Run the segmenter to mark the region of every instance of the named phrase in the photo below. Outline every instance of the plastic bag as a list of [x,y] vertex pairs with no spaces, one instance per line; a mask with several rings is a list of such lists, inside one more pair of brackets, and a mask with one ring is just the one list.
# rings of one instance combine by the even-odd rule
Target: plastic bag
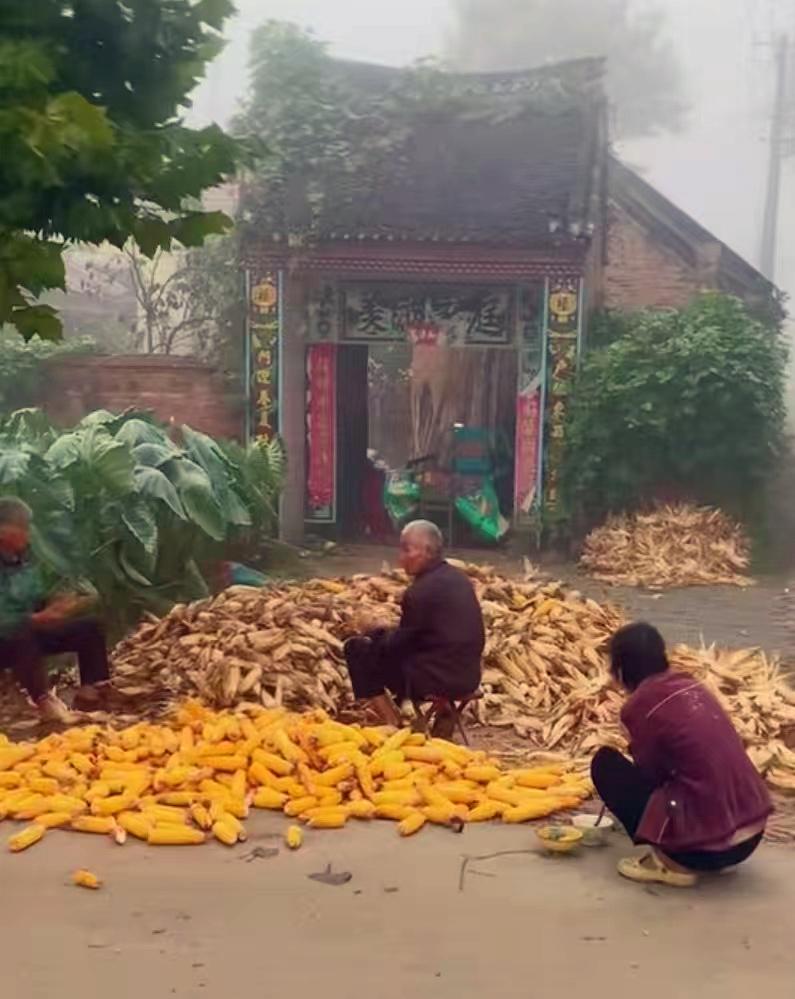
[[399,527],[416,515],[419,508],[420,491],[419,486],[410,473],[403,471],[393,471],[386,475],[384,489],[384,505],[394,527]]
[[479,538],[494,544],[500,541],[507,531],[509,526],[507,519],[500,512],[498,499],[492,478],[484,477],[479,484],[465,494],[457,497],[455,501],[455,506],[458,513],[470,526]]

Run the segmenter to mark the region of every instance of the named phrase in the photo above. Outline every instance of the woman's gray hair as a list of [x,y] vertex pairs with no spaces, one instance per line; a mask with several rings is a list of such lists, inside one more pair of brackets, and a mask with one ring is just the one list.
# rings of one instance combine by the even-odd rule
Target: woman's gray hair
[[415,535],[421,539],[427,546],[429,553],[432,557],[437,557],[441,556],[443,549],[443,536],[438,526],[432,522],[427,520],[415,520],[406,525],[401,533],[401,537],[405,537],[411,535]]
[[0,525],[28,525],[32,518],[32,512],[30,507],[23,501],[17,497],[9,496],[0,496]]

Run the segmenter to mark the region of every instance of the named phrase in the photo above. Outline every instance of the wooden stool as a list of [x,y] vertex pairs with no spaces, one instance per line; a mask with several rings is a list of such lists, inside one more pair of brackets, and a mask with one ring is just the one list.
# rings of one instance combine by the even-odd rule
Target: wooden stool
[[468,737],[463,722],[463,714],[469,706],[483,697],[483,691],[479,689],[463,698],[451,698],[446,695],[432,695],[422,700],[413,702],[418,721],[424,734],[429,735],[439,715],[452,715],[454,726],[460,733],[464,744],[469,745]]

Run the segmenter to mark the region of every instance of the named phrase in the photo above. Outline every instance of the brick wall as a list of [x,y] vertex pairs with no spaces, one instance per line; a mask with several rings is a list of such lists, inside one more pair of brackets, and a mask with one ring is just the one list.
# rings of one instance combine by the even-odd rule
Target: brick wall
[[630,311],[645,308],[684,307],[698,291],[709,285],[710,247],[704,247],[703,260],[690,262],[656,238],[649,229],[639,224],[623,209],[613,202],[610,207],[610,216],[607,257],[604,269],[604,303],[607,308]]
[[160,420],[178,425],[183,423],[214,436],[240,438],[242,431],[242,417],[227,393],[223,380],[208,366],[192,358],[133,355],[125,356],[63,359],[51,365],[43,406],[53,421],[62,425],[71,425],[91,410],[102,409],[119,412],[131,407],[152,411]]

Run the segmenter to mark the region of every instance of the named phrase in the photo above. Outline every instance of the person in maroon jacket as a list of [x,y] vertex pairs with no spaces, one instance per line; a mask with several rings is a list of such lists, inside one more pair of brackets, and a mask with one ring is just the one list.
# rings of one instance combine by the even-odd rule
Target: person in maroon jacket
[[[471,581],[467,575],[444,560],[441,534],[437,526],[427,521],[414,521],[404,528],[400,541],[400,565],[412,580],[402,596],[400,624],[394,629],[385,628],[376,621],[366,622],[363,627],[364,634],[350,638],[345,644],[345,654],[355,698],[383,722],[397,726],[401,722],[390,693],[398,703],[408,699],[416,701],[442,695],[452,699],[465,697],[478,689],[481,678],[481,655],[486,641],[481,609]],[[452,715],[441,715],[434,726],[434,735],[449,738],[453,730]]]
[[773,809],[767,787],[750,760],[729,717],[713,695],[690,675],[670,670],[662,635],[648,623],[633,623],[618,630],[610,640],[611,675],[630,694],[621,711],[621,721],[629,736],[632,761],[613,748],[601,748],[593,758],[591,769],[593,782],[606,807],[621,823],[634,842],[651,847],[640,856],[619,861],[618,873],[635,881],[657,882],[679,887],[694,886],[699,872],[713,872],[737,865],[750,857],[762,840],[766,822]]

